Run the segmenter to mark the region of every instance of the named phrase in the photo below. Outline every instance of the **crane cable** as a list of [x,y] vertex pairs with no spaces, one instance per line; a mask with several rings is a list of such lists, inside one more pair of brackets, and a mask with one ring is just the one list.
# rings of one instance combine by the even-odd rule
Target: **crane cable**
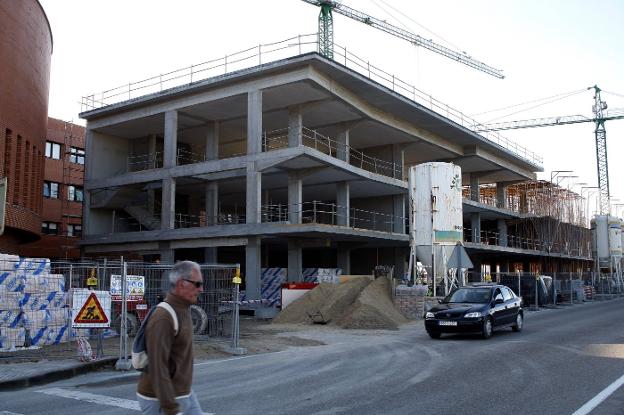
[[[541,103],[530,107],[521,109],[521,110],[497,117],[483,123],[485,124],[490,123],[497,120],[526,111],[561,100],[581,93],[586,91],[588,89],[584,88],[583,89],[554,95],[552,96],[532,100],[508,106],[496,109],[490,110],[475,114],[472,114],[471,117],[477,117],[477,116],[501,111],[512,108],[515,108],[538,102],[542,102]],[[543,102],[545,100],[549,101]]]

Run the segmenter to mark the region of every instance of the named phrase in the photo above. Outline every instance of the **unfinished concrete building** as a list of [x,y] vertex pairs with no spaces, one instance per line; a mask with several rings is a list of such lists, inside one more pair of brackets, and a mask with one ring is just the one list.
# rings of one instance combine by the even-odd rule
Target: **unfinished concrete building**
[[[529,213],[510,208],[510,185],[535,179],[535,172],[542,170],[541,160],[531,152],[476,133],[457,122],[360,73],[316,53],[306,53],[151,93],[108,105],[100,104],[80,115],[87,120],[84,229],[82,244],[85,255],[129,253],[163,261],[186,259],[242,264],[248,298],[260,298],[260,271],[262,267],[288,267],[288,280],[300,281],[303,267],[338,267],[345,274],[369,274],[376,264],[394,265],[395,275],[403,274],[409,252],[407,222],[408,201],[406,171],[409,166],[429,161],[447,161],[459,165],[469,190],[463,204],[465,228],[469,229],[466,246],[478,270],[483,263],[504,271],[519,263],[526,272],[535,261],[588,261],[589,252],[551,252],[543,247],[510,244]],[[481,234],[495,228],[497,238],[482,239]],[[484,200],[486,189],[493,189],[493,203]]]

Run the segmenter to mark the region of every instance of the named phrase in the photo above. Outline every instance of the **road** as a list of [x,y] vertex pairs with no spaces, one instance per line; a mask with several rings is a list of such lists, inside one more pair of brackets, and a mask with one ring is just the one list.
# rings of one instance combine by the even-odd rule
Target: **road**
[[[206,413],[223,414],[500,414],[528,414],[603,415],[624,413],[624,324],[624,298],[551,310],[527,312],[524,331],[516,334],[507,328],[486,341],[474,336],[444,336],[439,340],[428,339],[421,322],[404,327],[398,331],[342,331],[326,327],[318,327],[296,334],[326,342],[325,346],[293,348],[282,352],[202,362],[196,365],[194,388]],[[98,372],[43,386],[12,392],[0,392],[0,414],[136,414],[138,409],[135,399],[136,373]]]

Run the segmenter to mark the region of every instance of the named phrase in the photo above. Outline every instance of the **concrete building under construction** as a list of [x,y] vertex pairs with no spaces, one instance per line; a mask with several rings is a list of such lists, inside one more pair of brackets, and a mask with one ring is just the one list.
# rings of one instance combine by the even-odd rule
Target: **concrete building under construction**
[[409,251],[407,167],[430,161],[450,162],[461,167],[464,196],[462,206],[465,245],[477,271],[569,271],[590,268],[590,236],[580,198],[573,193],[547,182],[536,181],[536,172],[543,171],[540,157],[498,136],[478,134],[470,128],[471,119],[428,98],[419,97],[420,92],[394,77],[376,77],[374,71],[343,65],[355,59],[329,59],[317,53],[300,53],[301,43],[293,56],[271,60],[271,54],[263,50],[263,64],[239,70],[226,62],[210,64],[221,72],[213,77],[208,70],[202,77],[198,65],[190,70],[191,79],[169,88],[161,79],[86,98],[86,150],[87,156],[82,248],[85,255],[130,254],[163,261],[182,259],[242,264],[248,298],[260,298],[260,270],[264,267],[286,267],[289,280],[298,281],[305,267],[341,267],[343,274],[369,274],[376,265],[393,265],[396,276],[404,274]]

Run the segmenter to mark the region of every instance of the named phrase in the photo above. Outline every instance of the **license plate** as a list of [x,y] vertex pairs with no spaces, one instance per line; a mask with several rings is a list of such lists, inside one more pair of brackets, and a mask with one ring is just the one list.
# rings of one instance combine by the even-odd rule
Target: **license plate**
[[439,325],[442,326],[457,326],[457,322],[455,321],[439,321]]

